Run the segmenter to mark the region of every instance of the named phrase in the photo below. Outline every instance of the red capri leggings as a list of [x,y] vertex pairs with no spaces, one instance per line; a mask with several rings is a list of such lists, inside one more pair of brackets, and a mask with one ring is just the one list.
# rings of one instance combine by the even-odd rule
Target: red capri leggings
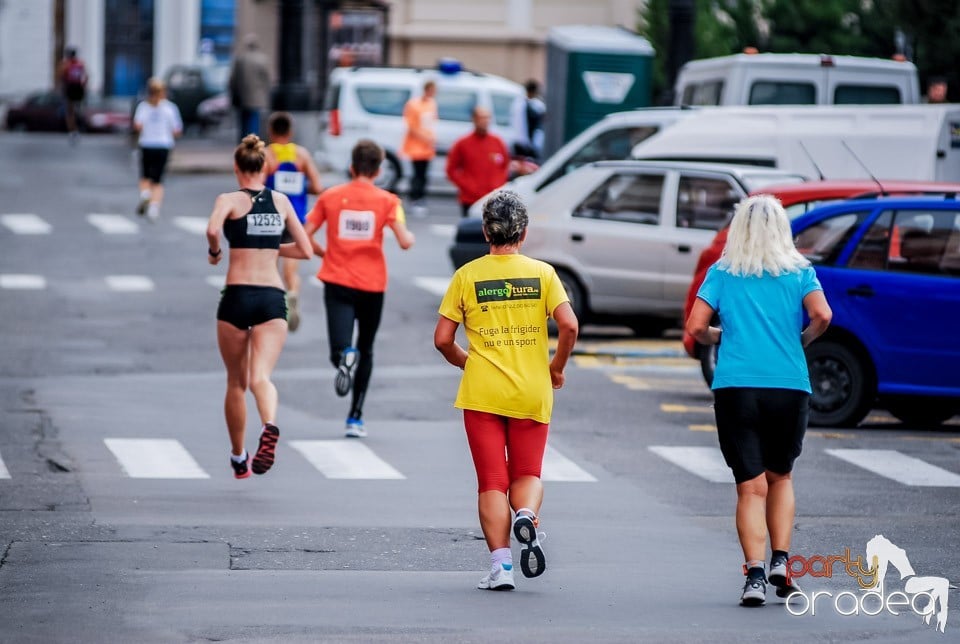
[[520,419],[472,410],[464,410],[464,423],[469,444],[477,473],[479,493],[494,490],[507,493],[511,482],[522,476],[540,477],[549,425],[529,419]]

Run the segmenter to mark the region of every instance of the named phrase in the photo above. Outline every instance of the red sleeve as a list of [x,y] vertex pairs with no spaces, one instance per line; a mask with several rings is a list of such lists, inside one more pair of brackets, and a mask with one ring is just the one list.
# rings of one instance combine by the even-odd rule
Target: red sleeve
[[461,147],[462,143],[459,139],[451,148],[447,156],[446,169],[446,174],[450,181],[461,188],[460,178],[462,173],[462,168],[460,168],[461,158]]

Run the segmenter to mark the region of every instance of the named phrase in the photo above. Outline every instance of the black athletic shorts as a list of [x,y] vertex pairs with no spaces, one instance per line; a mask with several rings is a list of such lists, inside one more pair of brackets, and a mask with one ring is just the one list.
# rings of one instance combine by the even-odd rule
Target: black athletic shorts
[[756,477],[768,470],[782,475],[791,472],[796,458],[800,455],[809,413],[809,394],[801,390],[769,388],[729,387],[714,390],[716,422],[720,447],[727,465],[732,469],[736,483],[740,483]]
[[276,319],[287,319],[287,308],[284,290],[275,287],[250,285],[228,285],[223,289],[217,312],[217,319],[227,322],[240,329],[246,329]]
[[163,178],[169,154],[169,148],[159,148],[143,147],[141,150],[141,178],[147,179],[158,184],[162,183]]

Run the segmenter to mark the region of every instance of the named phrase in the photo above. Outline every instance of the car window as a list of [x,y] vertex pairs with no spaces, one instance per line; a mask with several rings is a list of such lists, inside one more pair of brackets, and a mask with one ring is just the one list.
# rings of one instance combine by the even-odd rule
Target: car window
[[902,104],[901,94],[899,88],[892,86],[839,85],[835,87],[833,103],[838,104]]
[[720,105],[723,87],[723,81],[711,81],[702,83],[691,85],[684,89],[682,104],[686,105],[709,106],[713,106]]
[[367,87],[357,86],[356,94],[362,108],[371,114],[391,116],[402,116],[404,107],[411,95],[411,90],[406,88],[374,87]]
[[960,215],[954,211],[926,211],[907,210],[894,213],[893,220],[892,240],[889,251],[888,266],[890,270],[914,273],[942,275],[960,275]]
[[815,264],[831,264],[837,259],[849,240],[865,217],[867,213],[863,212],[841,214],[821,221],[800,232],[795,239],[795,244],[798,250]]
[[853,253],[847,265],[852,268],[878,270],[883,270],[886,266],[891,235],[891,229],[892,215],[890,211],[885,211],[868,227]]
[[511,114],[513,104],[517,97],[509,94],[492,93],[492,99],[493,111],[495,122],[498,126],[505,127],[509,126],[511,122]]
[[742,192],[738,190],[727,179],[681,175],[678,187],[676,217],[676,226],[682,228],[694,228],[712,230],[720,230],[728,220],[736,203],[742,198]]
[[561,177],[586,164],[598,161],[611,160],[621,160],[629,158],[634,146],[658,132],[660,127],[654,126],[637,126],[616,128],[603,132],[576,152],[544,182],[539,186],[539,191]]
[[573,212],[574,216],[579,217],[655,225],[659,223],[660,200],[663,188],[664,178],[662,174],[630,174],[614,174],[586,198]]
[[799,105],[816,103],[816,90],[813,84],[798,82],[758,81],[751,85],[749,100],[749,105]]
[[790,219],[793,219],[812,210],[821,206],[837,203],[845,200],[842,199],[828,199],[824,200],[815,200],[796,203],[785,207],[785,211]]
[[477,102],[477,93],[471,90],[446,88],[437,90],[436,98],[439,120],[445,120],[469,122],[472,120],[472,114]]

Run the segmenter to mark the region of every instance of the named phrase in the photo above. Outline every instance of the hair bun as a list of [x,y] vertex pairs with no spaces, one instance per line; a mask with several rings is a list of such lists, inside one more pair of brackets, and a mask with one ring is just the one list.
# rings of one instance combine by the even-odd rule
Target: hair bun
[[260,152],[265,148],[265,144],[258,135],[252,133],[245,136],[242,140],[243,147],[256,152]]

